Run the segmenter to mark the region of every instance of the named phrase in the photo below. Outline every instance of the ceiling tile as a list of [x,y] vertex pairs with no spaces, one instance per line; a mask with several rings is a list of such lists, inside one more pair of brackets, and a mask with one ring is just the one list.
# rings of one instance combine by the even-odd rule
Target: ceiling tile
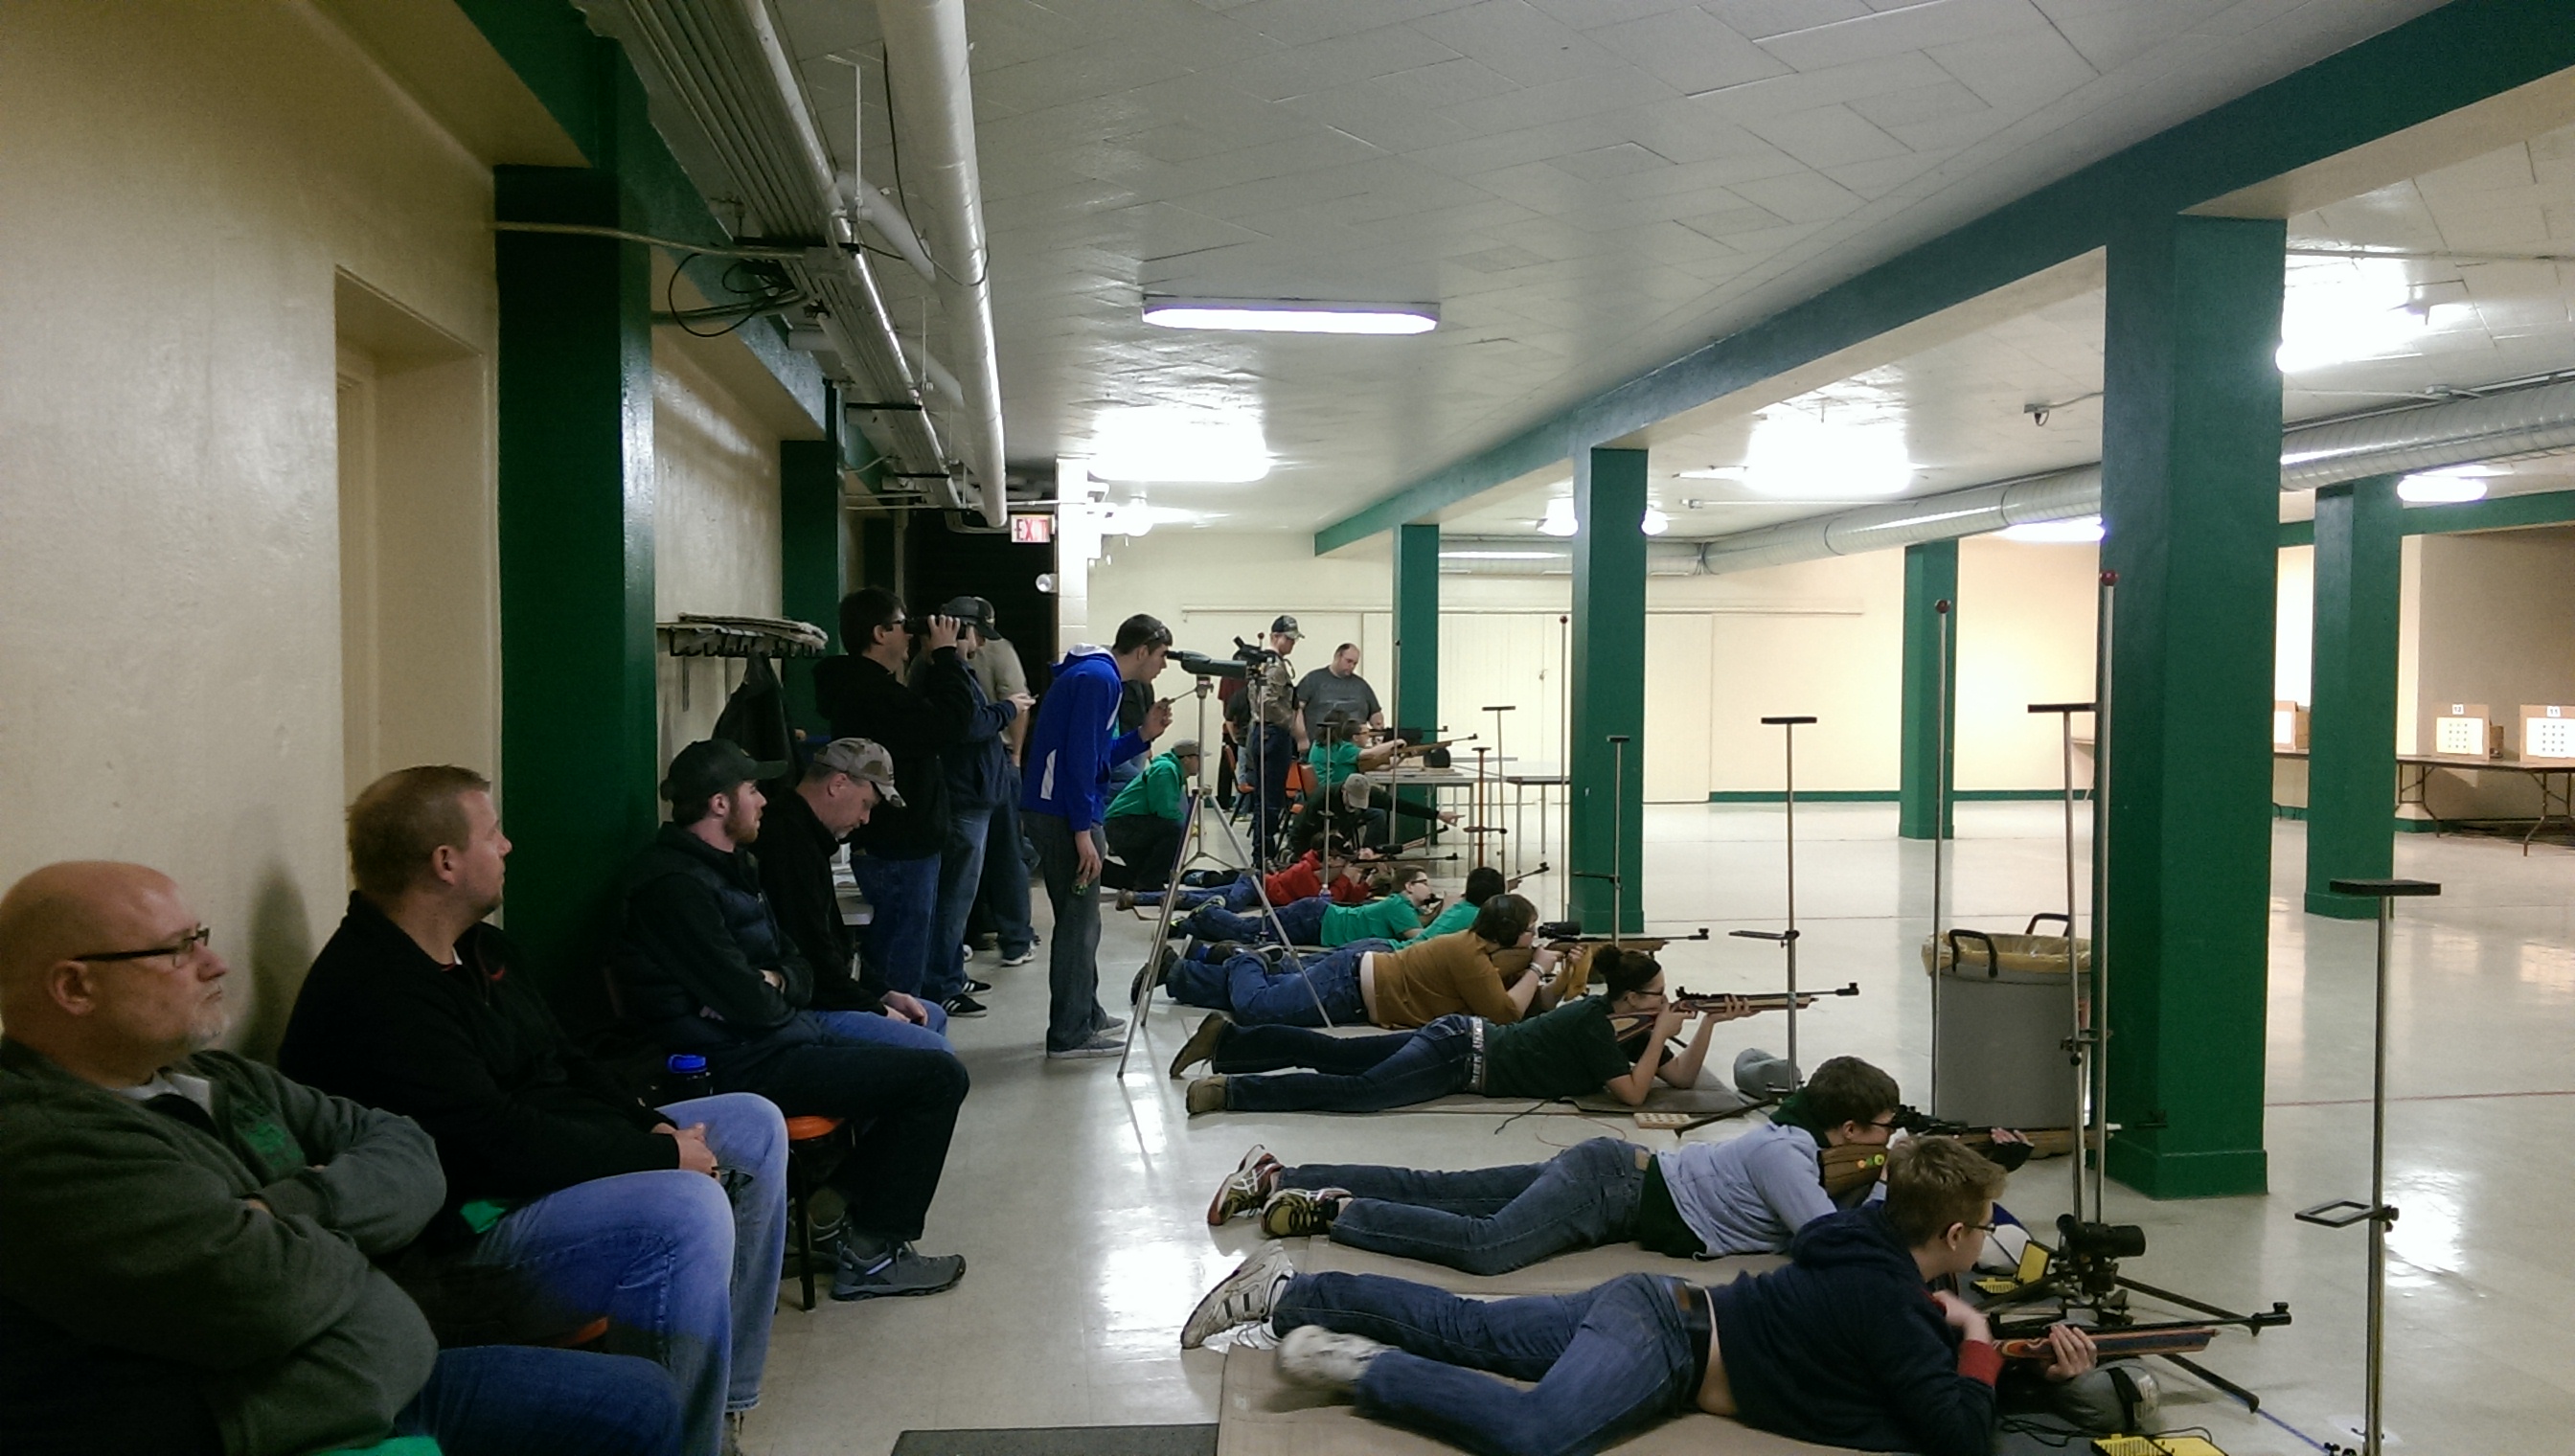
[[1587,36],[1646,73],[1684,93],[1704,91],[1788,73],[1790,67],[1703,10],[1686,9],[1586,31]]
[[1803,173],[1775,178],[1739,183],[1729,189],[1733,194],[1794,224],[1816,223],[1846,214],[1858,206],[1860,199],[1822,175]]
[[1339,37],[1356,30],[1385,26],[1467,4],[1474,0],[1371,0],[1355,7],[1344,0],[1252,0],[1226,9],[1227,17],[1288,45],[1303,45]]
[[2098,78],[2094,70],[2051,28],[2043,26],[2021,33],[1933,47],[1926,54],[1944,70],[1992,106],[2025,114]]
[[1548,164],[1575,177],[1587,180],[1601,180],[1628,176],[1639,172],[1668,169],[1673,165],[1670,160],[1632,142],[1620,142],[1610,146],[1595,148],[1551,159]]
[[1758,39],[1871,15],[1871,7],[1860,0],[1703,0],[1703,7],[1733,29],[1750,38]]
[[1592,71],[1615,69],[1621,62],[1587,38],[1523,0],[1480,0],[1472,4],[1412,21],[1407,26],[1487,65],[1521,85],[1536,85]]
[[1933,84],[1853,99],[1846,103],[1852,111],[1883,129],[1960,115],[1982,115],[1992,110],[1983,100],[1953,80],[1944,79]]
[[2044,16],[2026,0],[1925,0],[1921,3],[1766,36],[1759,43],[1763,50],[1802,71],[1877,59],[1948,44],[2029,33],[2033,28],[2050,29]]
[[1401,25],[1382,25],[1374,29],[1284,49],[1223,69],[1216,74],[1227,83],[1272,101],[1331,89],[1335,86],[1454,59],[1460,52],[1417,30]]
[[1837,105],[1818,107],[1767,120],[1746,123],[1747,130],[1808,167],[1819,169],[1907,154],[1908,148],[1846,107]]

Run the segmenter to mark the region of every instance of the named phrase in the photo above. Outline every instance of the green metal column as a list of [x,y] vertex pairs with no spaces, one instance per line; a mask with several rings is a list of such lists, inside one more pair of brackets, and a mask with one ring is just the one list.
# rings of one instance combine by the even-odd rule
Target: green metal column
[[[1905,549],[1899,779],[1899,836],[1924,839],[1954,837],[1954,797],[1943,803],[1938,790],[1944,786],[1954,794],[1955,727],[1955,645],[1958,543],[1955,539],[1911,545]],[[1949,605],[1946,625],[1952,650],[1943,681],[1941,647],[1942,617],[1934,608],[1943,601]],[[1945,805],[1942,822],[1934,829],[1933,814]]]
[[[1439,726],[1439,527],[1434,524],[1406,524],[1396,530],[1393,561],[1393,635],[1396,654],[1392,722],[1399,728],[1419,729],[1425,737],[1434,736]],[[1430,793],[1424,789],[1404,789],[1401,799],[1423,807],[1430,806]]]
[[[501,787],[510,836],[509,929],[542,984],[594,973],[602,953],[607,892],[625,860],[649,838],[659,817],[654,615],[653,379],[647,254],[639,245],[592,237],[502,232],[496,238],[498,293],[498,497],[503,689]],[[504,166],[495,170],[495,210],[499,219],[631,228],[614,171]],[[619,57],[614,94],[640,118],[644,99]]]
[[[837,445],[829,441],[782,441],[780,447],[782,613],[787,617],[819,625],[833,637],[832,651],[838,652],[837,606],[841,596],[842,507]],[[813,659],[796,659],[782,665],[791,726],[819,734],[828,728],[813,699]]]
[[2346,919],[2374,919],[2377,900],[2333,894],[2326,886],[2334,878],[2385,878],[2392,874],[2402,512],[2393,475],[2319,489],[2315,509],[2311,715],[2305,908],[2311,913]]
[[2151,1197],[2263,1193],[2268,1175],[2262,1142],[2269,875],[2272,701],[2281,388],[2276,366],[2285,235],[2281,221],[2153,216],[2125,222],[2107,247],[2103,567],[2117,573],[2108,911],[2109,1117],[2122,1126],[2109,1147],[2108,1173]]
[[[1578,531],[1572,542],[1570,799],[1568,837],[1574,913],[1588,932],[1606,932],[1613,922],[1611,871],[1618,867],[1624,880],[1613,913],[1620,932],[1641,931],[1641,801],[1646,555],[1642,518],[1646,503],[1646,451],[1596,448],[1575,454],[1573,498]],[[1623,734],[1623,776],[1615,771],[1620,756],[1610,737]]]

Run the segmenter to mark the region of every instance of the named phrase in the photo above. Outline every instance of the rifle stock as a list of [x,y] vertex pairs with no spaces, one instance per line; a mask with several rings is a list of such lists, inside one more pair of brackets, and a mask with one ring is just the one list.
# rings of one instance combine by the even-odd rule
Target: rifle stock
[[[1886,1160],[1886,1149],[1880,1145],[1848,1143],[1822,1149],[1819,1160],[1826,1193],[1837,1198],[1864,1188],[1880,1176]],[[2071,1153],[2075,1137],[2069,1128],[2019,1130],[2030,1146],[2029,1157],[2053,1157]],[[1989,1153],[1994,1145],[1990,1129],[1978,1129],[1952,1134],[1969,1147]]]

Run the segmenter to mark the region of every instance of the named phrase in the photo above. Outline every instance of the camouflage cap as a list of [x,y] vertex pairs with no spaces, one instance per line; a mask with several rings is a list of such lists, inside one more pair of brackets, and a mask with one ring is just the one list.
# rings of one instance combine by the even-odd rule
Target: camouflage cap
[[886,802],[897,807],[903,806],[904,800],[896,786],[895,771],[890,751],[875,741],[860,737],[844,737],[831,740],[816,751],[812,760],[814,766],[874,784]]

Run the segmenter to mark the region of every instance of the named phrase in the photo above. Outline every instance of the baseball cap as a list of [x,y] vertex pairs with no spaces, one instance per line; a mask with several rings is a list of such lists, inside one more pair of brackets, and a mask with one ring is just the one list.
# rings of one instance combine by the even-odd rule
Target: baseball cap
[[888,804],[900,807],[905,803],[896,786],[895,773],[890,751],[875,741],[861,737],[840,737],[828,742],[814,754],[812,761],[815,766],[874,784]]
[[974,629],[988,639],[995,636],[996,623],[994,607],[988,600],[973,596],[960,596],[942,604],[936,615],[950,617]]
[[1296,619],[1290,615],[1281,615],[1275,621],[1271,629],[1272,635],[1286,635],[1292,639],[1301,640],[1302,634]]
[[744,782],[763,777],[762,765],[737,744],[725,738],[711,738],[689,743],[674,756],[660,789],[661,796],[675,804],[696,802],[720,793],[732,793]]
[[1191,738],[1183,738],[1173,743],[1167,751],[1178,756],[1200,756],[1201,746],[1198,740]]
[[1354,810],[1364,810],[1368,805],[1373,784],[1364,772],[1352,771],[1344,777],[1340,786],[1346,806]]

